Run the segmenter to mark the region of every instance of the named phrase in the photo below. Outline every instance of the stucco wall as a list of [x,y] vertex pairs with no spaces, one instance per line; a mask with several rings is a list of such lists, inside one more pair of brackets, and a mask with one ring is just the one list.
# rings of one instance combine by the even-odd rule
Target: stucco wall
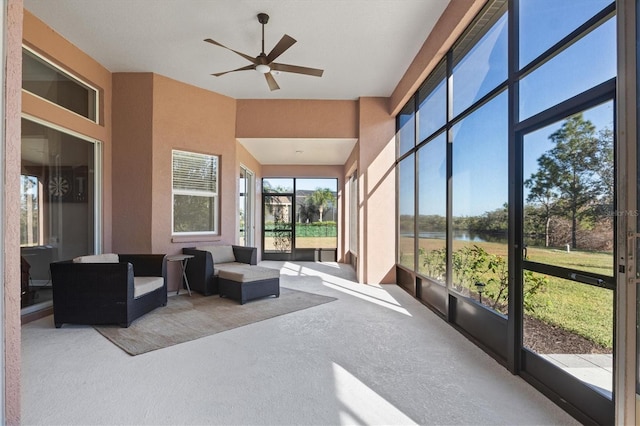
[[395,119],[387,113],[388,98],[361,98],[359,102],[360,108],[360,130],[358,171],[360,212],[359,217],[360,234],[359,249],[359,269],[362,268],[362,281],[366,283],[395,283],[395,224],[395,203],[396,197],[395,174]]
[[357,101],[316,100],[238,100],[236,137],[243,138],[357,138],[358,132],[358,115]]
[[154,185],[152,170],[153,131],[152,127],[153,74],[149,73],[114,73],[113,78],[113,167],[114,171],[113,180],[113,208],[112,212],[113,228],[113,251],[117,253],[152,253],[152,189]]
[[4,368],[4,420],[7,425],[20,425],[20,398],[21,392],[20,379],[21,337],[20,301],[20,235],[19,231],[20,215],[19,185],[20,167],[21,127],[20,123],[21,107],[21,56],[22,32],[22,0],[10,0],[4,3],[5,37],[4,53],[6,58],[6,67],[3,71],[5,91],[2,109],[5,117],[4,128],[4,175],[2,179],[4,183],[3,242],[3,284],[4,300],[3,304],[4,354],[3,364]]
[[[117,188],[113,215],[114,225],[114,249],[118,252],[145,252],[175,254],[181,252],[181,248],[209,243],[236,243],[238,172],[236,154],[235,127],[235,103],[234,99],[151,73],[120,73],[114,75],[114,108],[118,109],[114,123],[114,187]],[[219,156],[219,234],[215,236],[177,237],[172,236],[172,153],[174,149]],[[178,263],[169,263],[168,268],[169,290],[176,290],[180,279]]]
[[[231,244],[235,242],[236,228],[238,173],[236,166],[235,115],[236,101],[228,97],[173,80],[159,75],[154,75],[153,122],[153,187],[152,214],[153,220],[152,247],[155,252],[166,253],[175,253],[180,251],[183,246],[192,246],[196,243],[204,241],[218,241]],[[220,156],[219,171],[219,182],[220,212],[219,235],[215,237],[179,238],[171,238],[171,157],[172,149],[176,149]]]

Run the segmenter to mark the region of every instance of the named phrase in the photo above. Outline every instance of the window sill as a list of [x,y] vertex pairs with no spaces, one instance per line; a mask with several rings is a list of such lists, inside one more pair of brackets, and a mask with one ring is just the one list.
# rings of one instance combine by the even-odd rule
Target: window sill
[[217,242],[221,241],[221,237],[218,235],[191,235],[189,236],[173,236],[170,240],[174,243],[200,242]]

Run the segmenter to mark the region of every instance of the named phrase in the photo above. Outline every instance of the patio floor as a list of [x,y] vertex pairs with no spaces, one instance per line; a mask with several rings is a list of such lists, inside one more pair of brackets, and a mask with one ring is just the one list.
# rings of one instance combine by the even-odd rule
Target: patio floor
[[131,357],[88,326],[68,326],[55,330],[52,316],[27,324],[22,329],[22,423],[32,425],[140,424],[291,425],[376,424],[395,425],[424,424],[558,425],[579,423],[520,378],[513,375],[395,284],[378,286],[354,283],[351,267],[334,263],[292,262],[261,262],[261,266],[280,268],[284,287],[336,297],[336,301],[137,356]]

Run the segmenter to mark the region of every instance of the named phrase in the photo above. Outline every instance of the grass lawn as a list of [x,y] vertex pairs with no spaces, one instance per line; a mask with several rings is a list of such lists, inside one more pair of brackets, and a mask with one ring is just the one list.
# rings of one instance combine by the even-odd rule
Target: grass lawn
[[[605,347],[612,348],[613,334],[613,291],[551,276],[546,276],[548,281],[544,288],[531,296],[530,302],[533,308],[528,314],[543,321],[563,328],[586,338]],[[612,253],[579,251],[575,250],[568,252],[564,250],[530,247],[527,251],[527,260],[612,276],[613,272],[613,260]],[[477,245],[489,253],[505,257],[507,256],[507,245],[498,243],[453,241],[453,249],[458,250],[465,246]],[[420,239],[420,247],[426,252],[444,247],[444,240]],[[407,244],[406,252],[411,253],[412,245]],[[422,260],[418,266],[422,269]]]

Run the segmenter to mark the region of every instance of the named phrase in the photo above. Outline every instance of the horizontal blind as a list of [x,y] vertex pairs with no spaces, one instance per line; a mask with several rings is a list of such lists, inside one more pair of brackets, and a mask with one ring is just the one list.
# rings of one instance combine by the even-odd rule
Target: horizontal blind
[[173,190],[201,191],[211,193],[217,193],[217,174],[218,158],[215,156],[179,151],[173,151]]

